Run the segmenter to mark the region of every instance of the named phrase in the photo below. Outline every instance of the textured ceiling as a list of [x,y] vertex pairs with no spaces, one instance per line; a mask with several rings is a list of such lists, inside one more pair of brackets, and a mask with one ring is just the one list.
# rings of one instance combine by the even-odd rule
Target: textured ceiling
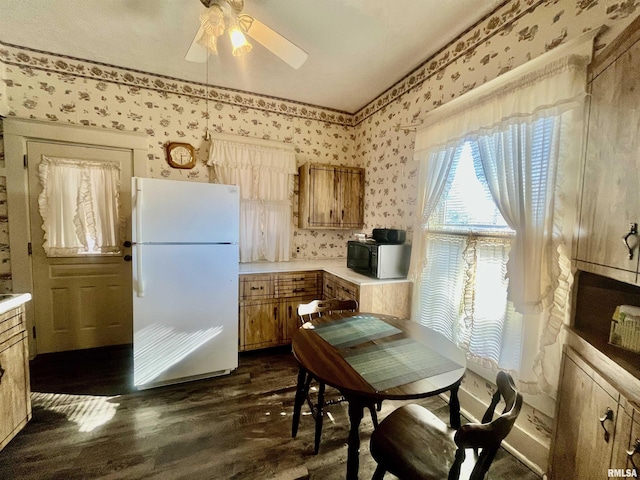
[[[300,69],[295,70],[256,42],[252,51],[243,57],[233,58],[225,41],[219,44],[219,56],[209,56],[208,84],[263,94],[352,113],[361,108],[503,2],[497,0],[246,0],[244,11],[275,30],[309,53],[309,59]],[[184,61],[184,56],[199,26],[198,16],[204,8],[199,0],[0,0],[0,42],[196,82],[207,82],[207,65]]]

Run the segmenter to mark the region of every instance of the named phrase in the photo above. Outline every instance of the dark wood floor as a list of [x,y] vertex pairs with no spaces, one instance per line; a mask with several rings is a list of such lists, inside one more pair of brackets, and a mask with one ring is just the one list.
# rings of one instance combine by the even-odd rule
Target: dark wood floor
[[[332,406],[326,419],[320,453],[313,455],[313,425],[310,416],[304,416],[296,439],[291,438],[291,417],[297,370],[289,349],[277,349],[240,355],[239,369],[228,376],[137,392],[131,386],[131,351],[128,347],[39,356],[31,363],[33,419],[0,454],[0,479],[132,479],[143,478],[166,479],[343,479],[346,471],[346,440],[348,433],[348,419],[345,404]],[[501,450],[491,468],[490,477],[495,480],[505,479],[538,480],[537,476],[507,452]],[[362,426],[361,479],[371,478],[375,465],[368,451],[369,433],[372,427],[370,417],[366,414]],[[419,402],[445,419],[449,418],[446,402],[437,397]],[[379,416],[383,418],[402,403],[386,401]]]

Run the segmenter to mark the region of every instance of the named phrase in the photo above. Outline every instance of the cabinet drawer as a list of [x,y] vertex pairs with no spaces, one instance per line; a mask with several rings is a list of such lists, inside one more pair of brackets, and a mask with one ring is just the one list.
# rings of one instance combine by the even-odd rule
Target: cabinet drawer
[[239,283],[240,293],[240,300],[259,299],[267,299],[274,298],[275,294],[275,284],[273,275],[261,274],[259,275],[241,275]]
[[13,309],[1,315],[0,316],[0,344],[17,334],[25,330],[23,307]]
[[288,273],[278,275],[277,284],[277,292],[276,296],[279,298],[304,297],[311,296],[319,296],[321,293],[321,272],[300,272],[296,273]]
[[323,279],[323,294],[324,298],[329,299],[354,300],[359,301],[359,287],[354,284],[332,274],[325,273]]

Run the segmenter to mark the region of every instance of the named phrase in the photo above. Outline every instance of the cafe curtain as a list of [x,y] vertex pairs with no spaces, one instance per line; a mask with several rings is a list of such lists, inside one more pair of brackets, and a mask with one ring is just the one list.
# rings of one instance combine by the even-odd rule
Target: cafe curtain
[[120,215],[119,195],[120,185],[120,169],[116,163],[51,157],[43,156],[39,168],[39,176],[43,191],[39,196],[39,209],[43,222],[45,253],[51,257],[60,257],[90,254],[111,254],[120,252],[121,239],[124,233],[124,220]]
[[[523,316],[523,342],[536,344],[523,347],[519,385],[526,391],[555,393],[559,374],[562,326],[569,323],[570,306],[569,295],[573,282],[570,258],[573,229],[576,219],[578,166],[582,144],[584,105],[586,94],[586,68],[591,58],[596,31],[592,31],[435,110],[427,116],[415,142],[415,158],[427,172],[436,165],[436,173],[420,173],[421,177],[445,175],[449,170],[453,157],[450,151],[466,141],[474,142],[480,157],[479,171],[485,178],[494,201],[508,224],[516,233],[509,255],[506,275],[509,280],[508,299]],[[439,186],[444,179],[419,184],[419,204],[421,208],[414,231],[414,243],[418,248],[412,261],[411,274],[419,293],[421,273],[429,266],[423,264],[428,240],[429,205],[437,204]],[[419,295],[415,295],[414,312],[420,312]]]
[[239,143],[213,138],[208,165],[214,168],[215,176],[220,183],[238,185],[240,192],[240,262],[248,262],[261,260],[276,261],[288,261],[290,257],[292,234],[292,214],[291,201],[293,194],[293,176],[296,172],[295,153],[291,150]]

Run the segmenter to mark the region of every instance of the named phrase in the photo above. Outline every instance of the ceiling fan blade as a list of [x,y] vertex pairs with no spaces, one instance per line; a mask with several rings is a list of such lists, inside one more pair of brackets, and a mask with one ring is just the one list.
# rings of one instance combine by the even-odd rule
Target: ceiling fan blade
[[204,27],[200,26],[185,56],[185,60],[193,62],[201,63],[205,63],[207,61],[208,53],[207,49],[202,45],[198,41],[204,32],[203,28]]
[[270,28],[254,18],[246,14],[238,15],[239,24],[244,31],[250,36],[295,69],[300,68],[308,58],[308,53],[303,50]]

